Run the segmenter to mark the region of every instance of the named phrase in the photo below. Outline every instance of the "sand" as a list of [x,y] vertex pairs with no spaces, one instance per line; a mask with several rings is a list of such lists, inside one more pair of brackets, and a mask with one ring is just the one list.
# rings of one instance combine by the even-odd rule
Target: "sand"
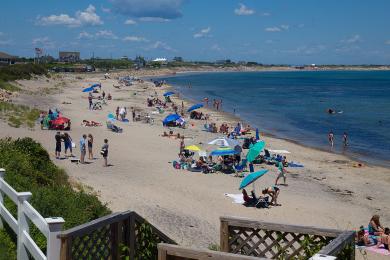
[[[282,149],[290,151],[287,159],[304,164],[305,168],[289,168],[288,187],[281,186],[279,201],[283,206],[266,209],[247,208],[231,201],[223,193],[241,193],[238,189],[241,179],[231,175],[219,174],[203,174],[173,169],[171,162],[177,159],[180,141],[160,136],[166,129],[162,127],[161,121],[169,111],[162,115],[152,114],[154,125],[139,122],[117,123],[124,129],[121,135],[108,131],[105,125],[106,116],[118,106],[127,106],[131,122],[130,107],[136,107],[139,112],[150,113],[156,109],[146,107],[146,98],[156,93],[160,97],[169,87],[155,88],[151,82],[138,83],[132,86],[117,89],[112,86],[118,84],[116,79],[104,80],[102,74],[66,74],[49,79],[43,78],[18,82],[22,87],[30,91],[26,94],[21,94],[13,98],[14,102],[26,104],[46,110],[50,107],[56,107],[62,111],[65,116],[72,119],[72,129],[69,133],[77,144],[82,134],[92,133],[95,143],[94,152],[96,159],[85,165],[71,163],[69,159],[56,160],[54,156],[54,139],[55,131],[41,130],[38,125],[35,129],[13,128],[0,121],[0,137],[19,137],[30,136],[43,144],[47,148],[56,164],[65,169],[72,179],[94,189],[103,201],[114,211],[135,210],[181,245],[205,248],[212,243],[219,243],[219,216],[238,216],[271,222],[334,228],[345,230],[355,230],[361,225],[366,225],[373,214],[380,214],[382,223],[386,226],[390,225],[390,211],[388,189],[390,181],[390,169],[369,165],[358,168],[352,166],[357,163],[344,156],[306,147],[284,140],[264,136],[268,149]],[[111,93],[113,99],[99,111],[88,111],[87,94],[80,92],[91,83],[100,81],[106,93]],[[202,132],[204,121],[191,121],[188,129],[172,130],[185,134],[185,144],[203,144],[220,135]],[[266,168],[271,171],[256,183],[257,194],[263,188],[273,185],[277,172],[275,167],[260,165],[255,169]],[[109,162],[112,166],[104,167],[100,152],[104,137],[109,140]],[[218,124],[237,120],[228,115],[209,110],[212,120]],[[103,123],[103,127],[82,127],[81,123],[83,119],[92,120]],[[175,97],[174,102],[180,105],[182,101]],[[79,157],[78,146],[73,153]],[[184,101],[187,108],[189,103]]]

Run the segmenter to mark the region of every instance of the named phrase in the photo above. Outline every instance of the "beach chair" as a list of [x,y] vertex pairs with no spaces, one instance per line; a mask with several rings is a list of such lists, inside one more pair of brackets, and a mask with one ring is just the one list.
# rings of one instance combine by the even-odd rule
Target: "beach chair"
[[243,177],[238,174],[241,173],[247,168],[247,160],[245,159],[243,159],[241,163],[241,164],[234,166],[234,169],[236,173],[237,178],[238,177]]

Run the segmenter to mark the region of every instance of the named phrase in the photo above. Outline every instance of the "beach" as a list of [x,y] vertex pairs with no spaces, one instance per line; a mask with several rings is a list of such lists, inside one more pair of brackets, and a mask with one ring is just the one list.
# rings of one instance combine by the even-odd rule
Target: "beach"
[[[283,206],[266,209],[248,208],[234,202],[223,194],[240,194],[238,188],[242,179],[221,173],[215,174],[204,174],[174,169],[171,162],[177,160],[179,149],[179,140],[160,136],[168,130],[162,126],[161,120],[172,111],[168,108],[164,114],[154,114],[155,108],[146,107],[146,99],[156,94],[161,99],[170,86],[156,88],[151,81],[136,82],[131,86],[115,88],[118,84],[116,77],[128,75],[141,77],[166,75],[176,72],[162,69],[157,71],[123,71],[119,73],[111,73],[110,78],[105,80],[102,73],[84,74],[60,74],[49,79],[42,77],[32,80],[18,81],[21,88],[28,91],[13,97],[13,102],[45,110],[55,107],[72,120],[72,129],[69,133],[77,146],[74,152],[76,156],[80,155],[78,144],[82,134],[93,134],[95,142],[94,153],[96,159],[85,165],[73,163],[68,159],[56,160],[54,156],[55,143],[54,139],[55,131],[41,130],[38,124],[34,129],[10,127],[6,122],[0,122],[0,137],[20,137],[29,136],[40,142],[50,153],[55,163],[64,169],[75,183],[80,183],[87,190],[93,190],[114,211],[134,210],[148,220],[181,245],[205,248],[219,242],[219,216],[238,216],[271,222],[351,230],[356,230],[362,225],[367,225],[372,215],[377,214],[381,216],[381,222],[388,226],[390,222],[390,207],[386,198],[390,181],[390,169],[373,165],[365,165],[356,168],[358,163],[347,157],[303,146],[296,143],[270,136],[261,136],[269,149],[290,151],[286,158],[291,161],[303,163],[304,168],[288,168],[287,181],[289,186],[282,186],[278,202]],[[202,131],[205,121],[189,120],[188,129],[171,129],[184,135],[186,145],[194,144],[201,146],[220,135]],[[88,110],[87,94],[80,90],[100,81],[103,90],[114,98],[100,110]],[[114,113],[117,106],[127,106],[129,123],[119,122],[118,126],[123,127],[123,133],[114,133],[106,129],[106,118],[109,113]],[[262,164],[256,166],[256,170],[262,168],[269,169],[269,173],[256,182],[256,193],[260,193],[261,189],[273,185],[277,174],[277,167]],[[235,125],[239,119],[229,114],[203,108],[204,113],[210,114],[210,119],[218,125],[224,122]],[[154,124],[131,121],[131,107],[135,107],[138,113],[149,113],[154,119]],[[113,165],[105,168],[99,151],[106,137],[109,141],[109,163]],[[104,124],[99,127],[89,127],[81,126],[82,120],[92,120]],[[187,109],[192,103],[175,96],[171,99],[180,107],[181,101]]]

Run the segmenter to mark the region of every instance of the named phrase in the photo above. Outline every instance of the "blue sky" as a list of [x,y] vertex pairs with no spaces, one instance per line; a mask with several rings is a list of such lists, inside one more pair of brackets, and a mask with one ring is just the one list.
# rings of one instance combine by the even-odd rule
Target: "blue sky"
[[45,53],[58,58],[58,50],[71,50],[80,51],[83,58],[90,58],[93,52],[98,57],[113,57],[142,55],[148,58],[181,56],[187,60],[207,60],[212,61],[218,59],[247,60],[273,64],[390,64],[390,0],[329,0],[325,1],[303,0],[207,0],[80,0],[76,1],[42,0],[3,0],[2,5],[2,14],[0,18],[0,50],[19,56],[33,56],[34,47],[43,48]]

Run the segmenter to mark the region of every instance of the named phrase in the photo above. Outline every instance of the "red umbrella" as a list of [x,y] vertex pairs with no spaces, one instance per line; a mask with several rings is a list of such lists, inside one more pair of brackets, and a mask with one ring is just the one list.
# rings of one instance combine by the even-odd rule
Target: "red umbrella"
[[60,117],[52,121],[52,124],[55,125],[61,125],[69,122],[71,120],[65,117]]

